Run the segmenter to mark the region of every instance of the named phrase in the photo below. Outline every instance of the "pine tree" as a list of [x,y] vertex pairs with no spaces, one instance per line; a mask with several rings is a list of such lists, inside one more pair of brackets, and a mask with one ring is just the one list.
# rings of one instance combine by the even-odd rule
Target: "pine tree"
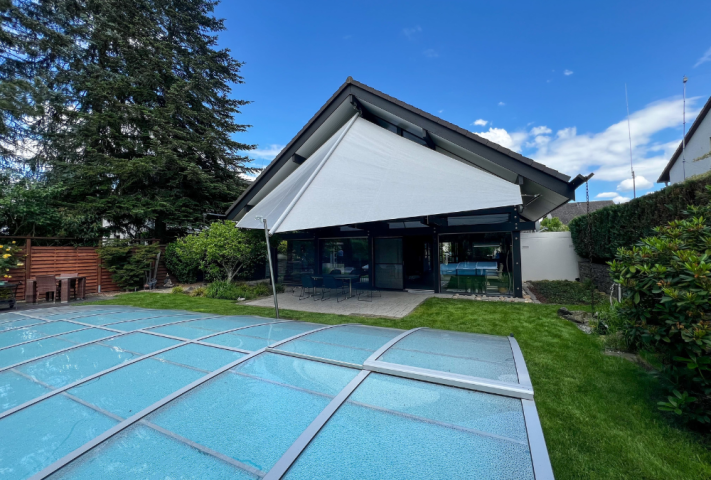
[[38,139],[36,154],[28,163],[45,174],[50,184],[62,184],[64,206],[108,221],[112,230],[135,236],[155,236],[163,238],[204,224],[203,213],[223,211],[247,185],[241,175],[251,171],[241,153],[253,147],[233,140],[232,135],[245,131],[248,126],[237,124],[233,118],[247,102],[230,98],[231,84],[242,84],[241,63],[231,57],[228,50],[218,48],[216,34],[225,27],[213,14],[216,2],[208,0],[48,0],[41,2],[16,2],[16,17],[45,31],[40,39],[54,37],[54,43],[30,38],[19,39],[27,61],[15,71],[28,71],[27,65],[37,65],[35,59],[44,59],[32,77],[34,105],[42,107],[31,128]]

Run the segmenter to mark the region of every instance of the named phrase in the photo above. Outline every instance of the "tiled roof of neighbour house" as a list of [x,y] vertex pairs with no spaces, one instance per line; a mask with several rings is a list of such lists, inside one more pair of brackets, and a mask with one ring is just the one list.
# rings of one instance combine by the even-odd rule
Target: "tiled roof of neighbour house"
[[[584,215],[588,212],[586,202],[572,202],[561,206],[549,213],[550,217],[556,217],[560,219],[562,223],[566,225],[575,218],[579,216]],[[593,201],[589,202],[590,208],[590,213],[608,206],[614,205],[613,200],[602,200],[600,201]]]
[[[700,112],[684,138],[686,144],[688,144],[696,131],[711,109],[711,97],[710,97]],[[665,183],[670,181],[670,173],[673,166],[681,155],[683,147],[683,143],[681,142],[658,179],[656,183]]]

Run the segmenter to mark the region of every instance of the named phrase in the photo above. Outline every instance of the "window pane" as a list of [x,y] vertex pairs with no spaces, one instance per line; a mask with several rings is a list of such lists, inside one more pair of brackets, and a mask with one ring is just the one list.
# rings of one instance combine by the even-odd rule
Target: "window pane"
[[283,283],[300,283],[301,274],[315,274],[315,242],[311,240],[286,240],[279,245],[277,258],[278,274],[278,282]]
[[346,238],[342,239],[321,240],[321,274],[344,274],[361,275],[361,281],[368,282],[369,266],[368,241],[366,238]]
[[444,235],[440,236],[440,283],[442,292],[461,293],[467,294],[508,295],[513,294],[513,260],[512,241],[510,233],[483,233],[481,234],[464,234]]

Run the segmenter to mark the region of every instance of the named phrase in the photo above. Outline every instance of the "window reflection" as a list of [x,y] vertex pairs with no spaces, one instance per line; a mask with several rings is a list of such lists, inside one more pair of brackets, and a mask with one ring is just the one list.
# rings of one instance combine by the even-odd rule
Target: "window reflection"
[[278,250],[278,282],[285,283],[301,283],[301,274],[315,274],[315,242],[312,240],[287,240],[280,243]]
[[360,275],[360,281],[368,281],[370,268],[369,263],[368,241],[367,238],[343,238],[341,239],[328,239],[320,240],[321,262],[321,273],[325,275],[328,274],[339,274]]
[[440,236],[440,283],[442,292],[472,294],[503,295],[511,295],[513,291],[513,273],[512,240],[510,233],[484,233],[480,234],[457,234]]

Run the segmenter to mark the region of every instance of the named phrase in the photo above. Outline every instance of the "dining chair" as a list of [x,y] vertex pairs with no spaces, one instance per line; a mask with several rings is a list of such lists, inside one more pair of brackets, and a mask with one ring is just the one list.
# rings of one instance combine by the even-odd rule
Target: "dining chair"
[[[300,300],[308,298],[312,296],[316,297],[316,290],[320,285],[320,280],[315,280],[312,276],[304,273],[301,277],[301,293],[299,297],[299,301]],[[312,290],[310,295],[306,294],[308,289]]]
[[36,301],[40,300],[39,299],[40,295],[44,295],[46,300],[49,301],[49,294],[51,294],[53,303],[56,301],[57,291],[57,283],[55,275],[40,275],[36,277],[36,294],[37,296]]
[[[73,289],[75,299],[77,296],[77,281],[78,280],[74,279],[70,281],[70,289]],[[72,273],[61,273],[60,276],[67,276],[71,277],[72,276],[76,277],[80,275],[77,271]],[[61,297],[61,292],[60,294],[60,299]]]
[[343,300],[347,299],[347,293],[345,289],[345,285],[343,281],[335,278],[331,275],[325,275],[323,279],[323,284],[321,301],[327,300],[331,297],[324,297],[327,289],[329,293],[335,291],[336,297],[337,302],[340,302],[339,297],[339,289],[341,294],[343,294],[345,298]]

